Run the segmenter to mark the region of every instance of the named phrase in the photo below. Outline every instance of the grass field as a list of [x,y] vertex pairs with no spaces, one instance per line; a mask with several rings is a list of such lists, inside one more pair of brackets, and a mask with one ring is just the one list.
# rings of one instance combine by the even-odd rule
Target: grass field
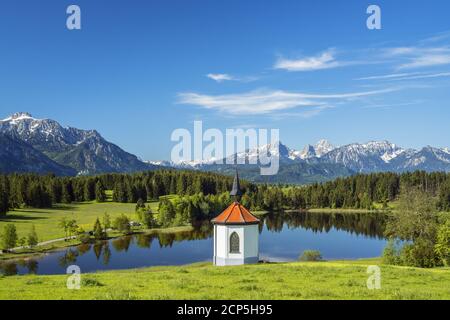
[[450,299],[450,269],[421,269],[386,266],[381,266],[382,290],[368,290],[366,284],[368,277],[367,266],[378,261],[370,261],[304,263],[264,264],[222,268],[206,263],[180,267],[157,267],[134,270],[104,272],[81,275],[81,290],[69,290],[66,286],[67,276],[22,276],[0,277],[0,299],[154,299],[223,299],[227,300],[250,299],[391,299],[399,300],[406,299]]
[[[133,220],[136,220],[135,211],[135,204],[131,203],[117,203],[109,202],[99,203],[93,202],[74,203],[69,205],[57,205],[50,209],[19,209],[8,212],[6,217],[0,219],[0,231],[7,224],[11,223],[16,226],[19,237],[26,236],[34,224],[40,242],[64,237],[64,231],[58,224],[63,217],[74,218],[81,227],[86,230],[92,230],[95,221],[97,217],[102,218],[105,212],[109,214],[112,220],[117,216],[121,214],[125,214]],[[156,201],[149,204],[154,212],[157,212],[158,204]]]

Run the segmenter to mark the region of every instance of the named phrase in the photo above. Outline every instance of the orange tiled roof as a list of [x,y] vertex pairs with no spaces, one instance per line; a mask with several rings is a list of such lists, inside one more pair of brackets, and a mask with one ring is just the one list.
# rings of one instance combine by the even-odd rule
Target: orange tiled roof
[[259,223],[259,219],[255,217],[252,213],[239,203],[235,202],[224,211],[218,216],[212,220],[212,223],[217,224],[255,224]]

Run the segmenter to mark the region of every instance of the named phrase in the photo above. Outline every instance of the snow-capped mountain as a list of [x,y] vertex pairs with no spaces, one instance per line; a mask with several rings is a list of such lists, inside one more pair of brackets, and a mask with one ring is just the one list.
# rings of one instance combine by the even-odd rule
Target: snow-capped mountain
[[[307,145],[300,151],[292,149],[279,142],[278,145],[265,145],[261,147],[243,152],[238,153],[232,156],[228,157],[228,163],[232,163],[236,159],[247,163],[258,158],[258,155],[264,152],[274,156],[279,156],[281,165],[291,165],[297,163],[306,163],[311,165],[328,164],[340,166],[349,170],[355,173],[365,173],[390,171],[395,172],[402,172],[419,170],[434,171],[450,171],[450,154],[448,148],[439,149],[431,147],[427,147],[420,150],[406,149],[387,141],[373,141],[366,143],[355,143],[342,146],[336,147],[326,140],[320,140],[316,145]],[[214,170],[219,170],[217,165],[215,165],[215,159],[208,159],[203,161],[185,162],[178,164],[171,164],[172,167],[178,167],[208,170],[214,168]]]
[[424,170],[429,172],[438,171],[443,171],[450,172],[450,154],[444,149],[433,148],[429,146],[419,150],[402,148],[387,141],[371,142],[365,144],[352,144],[338,148],[328,153],[323,159],[328,162],[342,164],[346,167],[356,172],[366,173],[383,171],[402,172]]
[[70,127],[66,128],[62,127],[58,122],[50,119],[35,119],[31,114],[23,112],[18,112],[0,122],[0,132],[9,134],[18,138],[25,142],[32,144],[35,147],[44,149],[50,151],[57,151],[63,148],[71,147],[78,145],[91,138],[100,137],[99,133],[94,130],[82,130]]
[[323,156],[323,161],[342,164],[346,167],[356,172],[365,172],[388,171],[390,166],[390,162],[405,151],[403,149],[387,141],[383,141],[379,142],[370,142],[363,144],[355,143],[340,147],[333,150]]
[[302,151],[297,151],[293,150],[291,153],[295,155],[295,159],[300,159],[305,160],[317,158],[320,158],[335,149],[335,148],[331,143],[326,140],[323,139],[319,141],[313,146],[314,145],[306,145],[303,149]]
[[430,172],[437,171],[443,171],[450,172],[450,154],[444,149],[435,148],[430,146],[428,146],[418,151],[410,149],[404,152],[397,157],[392,161],[392,166],[394,167],[394,171],[399,172],[422,170]]
[[336,147],[324,139],[313,145],[308,145],[300,150],[291,149],[282,143],[267,144],[257,148],[240,152],[222,160],[224,165],[216,164],[217,159],[210,159],[175,163],[168,161],[153,161],[143,162],[136,157],[104,139],[96,130],[84,130],[62,126],[55,120],[34,118],[30,113],[16,113],[0,121],[0,140],[2,147],[0,151],[0,172],[36,172],[40,173],[51,172],[60,175],[91,174],[110,172],[132,172],[162,168],[191,169],[227,173],[232,171],[235,167],[225,164],[234,162],[245,163],[254,162],[263,154],[280,159],[280,170],[277,176],[261,180],[257,165],[249,166],[241,166],[242,176],[255,181],[288,183],[302,183],[327,180],[356,173],[366,173],[383,171],[402,172],[420,170],[450,172],[450,149],[427,146],[419,150],[402,148],[387,141],[374,141],[366,143],[355,143]]
[[316,155],[316,156],[320,158],[321,157],[336,149],[337,148],[328,141],[328,140],[323,139],[319,141],[318,142],[314,147]]
[[124,151],[117,146],[107,141],[96,130],[83,130],[70,127],[66,128],[62,126],[56,121],[49,119],[40,119],[34,118],[30,113],[20,112],[14,114],[0,122],[0,134],[8,136],[14,139],[19,140],[61,165],[66,167],[75,169],[78,174],[91,174],[107,172],[129,172],[147,170],[154,167],[141,161],[135,156]]

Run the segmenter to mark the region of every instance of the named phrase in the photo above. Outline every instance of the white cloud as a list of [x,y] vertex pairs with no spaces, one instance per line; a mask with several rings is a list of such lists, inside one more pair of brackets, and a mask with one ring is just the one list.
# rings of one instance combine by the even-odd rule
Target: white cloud
[[348,101],[356,98],[390,92],[398,89],[386,89],[382,90],[336,94],[309,94],[293,92],[289,92],[281,90],[258,90],[239,94],[209,95],[194,93],[180,93],[178,103],[185,104],[195,105],[205,109],[214,110],[225,113],[235,115],[259,115],[270,114],[301,107],[321,107],[330,106],[330,102],[337,102]]
[[418,68],[435,66],[442,65],[450,64],[450,54],[446,55],[442,54],[440,55],[434,54],[424,54],[424,55],[411,59],[411,62],[406,63],[399,66],[398,69],[405,69]]
[[398,73],[394,74],[391,74],[375,76],[364,77],[355,79],[356,80],[387,80],[391,79],[407,77],[408,76],[422,74],[420,73]]
[[274,69],[281,69],[289,71],[310,71],[326,69],[333,68],[340,66],[340,63],[335,59],[335,55],[334,50],[329,50],[324,52],[319,55],[311,57],[305,57],[301,59],[290,59],[280,58],[275,64]]
[[414,72],[416,73],[404,73],[392,74],[376,76],[365,77],[356,79],[354,80],[377,80],[396,81],[411,80],[428,79],[435,78],[450,77],[450,72],[432,73]]
[[237,77],[232,75],[226,74],[219,74],[211,73],[206,75],[209,78],[219,83],[226,81],[233,81],[246,82],[250,82],[255,81],[259,79],[258,77],[254,76]]
[[365,109],[379,109],[377,108],[386,109],[390,109],[396,107],[409,106],[414,105],[421,104],[424,102],[421,100],[417,100],[419,101],[406,102],[402,103],[390,104],[377,104],[369,105],[362,107]]
[[444,65],[450,64],[450,48],[444,46],[440,47],[405,47],[389,48],[385,50],[385,54],[390,57],[405,59],[397,66],[397,70],[411,69],[429,67]]
[[205,75],[209,78],[217,82],[229,81],[236,80],[231,75],[225,74],[217,74],[212,73]]

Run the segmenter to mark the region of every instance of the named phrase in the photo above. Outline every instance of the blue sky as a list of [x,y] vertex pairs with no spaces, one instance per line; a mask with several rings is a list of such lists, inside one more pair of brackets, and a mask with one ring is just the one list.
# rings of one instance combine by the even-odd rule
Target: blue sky
[[[38,118],[53,118],[64,125],[87,129],[96,129],[107,139],[144,159],[168,159],[174,143],[170,141],[171,132],[177,128],[192,129],[194,120],[203,120],[204,127],[221,129],[238,127],[279,128],[282,142],[297,150],[324,137],[336,145],[385,139],[406,147],[449,146],[450,92],[450,4],[447,0],[421,1],[332,1],[180,0],[124,1],[44,0],[40,1],[4,0],[0,4],[0,119],[18,111],[28,111]],[[79,5],[82,12],[82,30],[70,31],[66,29],[66,8],[71,4]],[[380,5],[382,12],[382,30],[368,30],[366,26],[366,9],[371,4]]]

